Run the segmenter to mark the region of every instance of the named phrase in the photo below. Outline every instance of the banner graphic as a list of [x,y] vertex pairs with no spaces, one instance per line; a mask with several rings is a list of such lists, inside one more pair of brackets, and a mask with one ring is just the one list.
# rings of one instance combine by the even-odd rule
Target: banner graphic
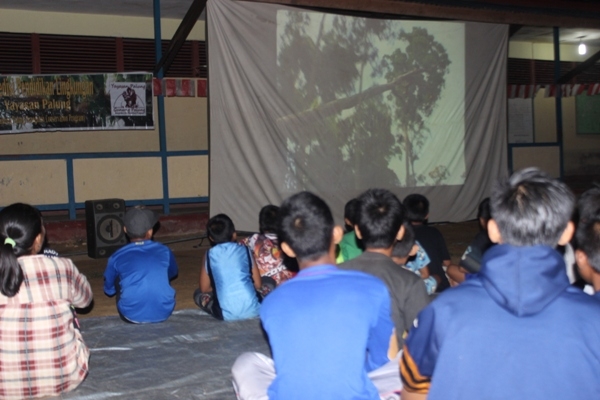
[[122,74],[117,73],[103,74],[60,75],[16,75],[0,76],[0,134],[34,132],[41,131],[154,129],[152,99],[153,93],[152,74],[143,72]]

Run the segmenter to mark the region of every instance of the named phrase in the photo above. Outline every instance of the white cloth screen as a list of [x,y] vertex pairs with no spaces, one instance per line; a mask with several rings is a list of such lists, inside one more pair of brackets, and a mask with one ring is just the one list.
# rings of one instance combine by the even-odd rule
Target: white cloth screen
[[209,0],[207,6],[207,35],[209,56],[210,164],[210,214],[227,213],[233,220],[238,230],[257,231],[259,209],[266,204],[280,204],[287,196],[302,190],[312,191],[326,200],[341,224],[345,202],[371,187],[388,188],[402,198],[411,193],[424,193],[431,201],[430,221],[459,221],[473,218],[479,201],[487,196],[493,181],[506,173],[506,70],[508,30],[506,25],[459,22],[388,20],[331,14],[271,4],[225,0]]

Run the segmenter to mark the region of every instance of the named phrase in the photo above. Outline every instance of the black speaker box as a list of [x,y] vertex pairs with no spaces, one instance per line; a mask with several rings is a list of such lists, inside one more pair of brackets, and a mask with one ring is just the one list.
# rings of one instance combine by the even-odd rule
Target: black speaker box
[[125,203],[123,199],[104,199],[100,200],[91,200],[85,201],[87,240],[88,256],[92,258],[101,258],[109,256],[121,247],[127,243],[126,235],[123,230],[123,219],[125,211]]

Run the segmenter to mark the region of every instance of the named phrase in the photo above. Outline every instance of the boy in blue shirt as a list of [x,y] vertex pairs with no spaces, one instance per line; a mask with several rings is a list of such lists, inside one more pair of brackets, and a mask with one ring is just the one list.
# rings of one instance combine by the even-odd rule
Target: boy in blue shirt
[[404,384],[402,399],[495,399],[518,398],[534,400],[600,398],[600,382],[596,376],[600,368],[600,303],[568,283],[563,257],[553,248],[558,244],[564,245],[571,239],[575,227],[570,220],[574,205],[574,196],[565,185],[533,167],[518,172],[496,185],[491,196],[491,220],[487,223],[490,240],[498,244],[485,253],[479,274],[441,295],[420,313],[406,340],[401,362],[401,373]]
[[286,282],[265,298],[261,311],[261,321],[268,336],[273,355],[273,360],[259,353],[245,353],[238,357],[232,369],[233,381],[238,399],[300,400],[313,399],[359,399],[380,400],[379,392],[392,394],[401,387],[398,374],[398,365],[388,359],[388,348],[393,336],[393,324],[390,317],[390,297],[385,285],[379,279],[360,272],[339,270],[335,265],[336,246],[343,234],[342,228],[335,225],[329,208],[323,200],[309,192],[301,192],[284,201],[280,208],[278,235],[282,249],[287,255],[298,259],[300,271],[296,277]]
[[124,231],[129,237],[131,242],[118,250],[110,257],[104,275],[104,291],[106,295],[111,296],[117,294],[117,308],[120,315],[125,321],[135,323],[150,323],[164,321],[170,316],[175,306],[175,291],[170,285],[170,281],[178,275],[178,267],[173,254],[168,247],[160,243],[152,241],[153,229],[158,220],[158,215],[151,210],[138,206],[127,210],[124,216]]
[[205,254],[200,274],[199,287],[194,294],[194,301],[202,310],[221,320],[236,320],[252,318],[258,316],[260,308],[260,298],[257,290],[261,289],[261,280],[259,271],[246,246],[236,242],[236,234],[234,225],[231,219],[225,214],[219,214],[209,219],[207,223],[207,234],[212,246]]

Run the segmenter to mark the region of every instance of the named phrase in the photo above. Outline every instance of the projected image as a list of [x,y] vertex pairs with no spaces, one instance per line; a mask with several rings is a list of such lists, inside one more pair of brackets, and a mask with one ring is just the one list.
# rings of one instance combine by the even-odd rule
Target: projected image
[[277,16],[277,86],[287,112],[277,120],[278,128],[285,134],[288,170],[285,181],[286,191],[304,190],[313,181],[331,188],[341,185],[362,188],[377,185],[391,187],[407,187],[463,184],[465,179],[464,142],[465,131],[464,114],[465,92],[465,27],[460,23],[379,20],[309,12],[278,11]]

